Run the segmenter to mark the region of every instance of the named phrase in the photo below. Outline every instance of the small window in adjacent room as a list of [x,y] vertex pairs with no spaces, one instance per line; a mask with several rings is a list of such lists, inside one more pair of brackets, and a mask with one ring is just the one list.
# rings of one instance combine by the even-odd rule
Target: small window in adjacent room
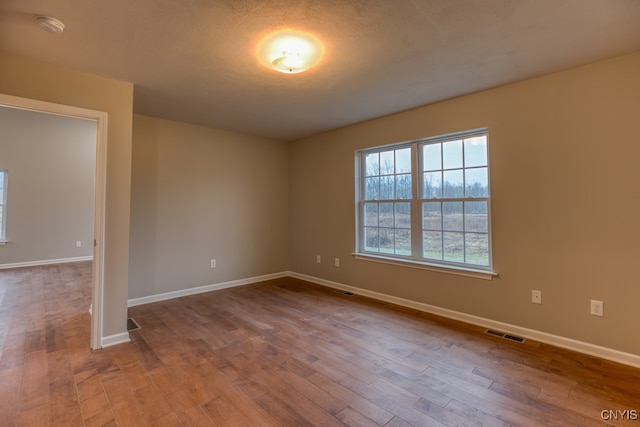
[[368,149],[357,152],[358,171],[357,176],[358,199],[357,254],[389,261],[405,262],[441,268],[492,273],[488,144],[488,130],[481,129],[472,131],[424,139],[407,143]]
[[7,189],[7,180],[8,174],[6,170],[0,169],[0,243],[6,242],[6,211]]

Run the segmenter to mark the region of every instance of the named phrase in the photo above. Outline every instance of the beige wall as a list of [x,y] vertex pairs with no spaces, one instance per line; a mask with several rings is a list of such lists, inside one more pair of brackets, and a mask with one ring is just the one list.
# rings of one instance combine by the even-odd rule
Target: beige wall
[[[0,169],[9,170],[10,193],[7,208],[7,236],[11,243],[0,247],[0,265],[93,256],[93,229],[94,209],[93,205],[96,151],[96,122],[80,119],[4,107],[0,107]],[[82,246],[76,248],[76,241],[80,241]]]
[[[288,144],[136,115],[133,175],[131,170],[133,85],[0,53],[0,93],[105,111],[108,115],[108,143],[104,336],[126,331],[126,299],[289,270],[640,355],[640,341],[633,339],[640,318],[640,289],[634,276],[640,238],[637,166],[640,152],[635,124],[640,110],[640,52],[390,116]],[[354,150],[484,126],[490,127],[494,260],[499,277],[489,281],[356,260],[351,257],[354,246]],[[605,318],[589,316],[589,299],[605,301]],[[543,305],[530,304],[532,288],[543,291]],[[218,269],[209,269],[210,258],[218,259]],[[336,256],[342,260],[339,269],[330,261]],[[315,264],[316,253],[323,256],[323,264]]]
[[[640,149],[637,124],[640,113],[640,51],[630,55],[467,96],[345,128],[293,143],[291,155],[292,271],[342,283],[640,355],[640,341],[635,339],[640,321],[640,288],[635,270],[640,252],[640,208],[638,168]],[[490,147],[494,265],[500,277],[490,281],[356,260],[350,255],[354,249],[354,150],[474,128],[489,126]],[[589,316],[590,299],[604,300],[605,318]],[[531,289],[542,290],[542,305],[531,304]],[[333,257],[341,257],[341,267],[333,267]],[[316,265],[316,254],[322,255],[325,262]]]
[[108,112],[107,185],[106,204],[105,278],[104,285],[104,322],[103,335],[108,336],[126,332],[128,272],[130,187],[131,165],[131,142],[133,91],[133,84],[99,77],[0,52],[0,93],[16,96]]
[[[129,298],[139,298],[173,291],[287,271],[289,254],[289,147],[287,143],[143,116],[134,115]],[[210,259],[217,259],[217,268],[210,269]]]

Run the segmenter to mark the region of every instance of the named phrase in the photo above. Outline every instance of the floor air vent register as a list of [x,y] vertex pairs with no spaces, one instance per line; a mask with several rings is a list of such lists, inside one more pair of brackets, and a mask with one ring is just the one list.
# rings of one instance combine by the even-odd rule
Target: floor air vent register
[[128,318],[127,321],[127,331],[133,331],[138,330],[141,328],[139,324],[132,318]]
[[502,332],[489,329],[488,328],[485,332],[486,334],[502,338],[520,343],[521,343],[525,342],[525,339],[517,336]]

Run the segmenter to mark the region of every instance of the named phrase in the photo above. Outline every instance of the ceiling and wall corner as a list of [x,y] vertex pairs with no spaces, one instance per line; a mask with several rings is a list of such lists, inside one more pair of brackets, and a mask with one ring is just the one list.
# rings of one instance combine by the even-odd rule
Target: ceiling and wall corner
[[[636,0],[456,0],[390,1],[334,0],[321,2],[280,0],[216,1],[192,0],[176,2],[151,0],[94,2],[31,0],[4,0],[0,6],[0,50],[93,74],[135,83],[134,108],[136,113],[284,140],[292,140],[435,102],[628,53],[640,49],[640,3]],[[267,72],[257,57],[256,46],[267,34],[285,27],[313,33],[325,46],[325,55],[313,72],[291,75]],[[48,34],[35,23],[35,15],[49,15],[65,23],[64,34]]]

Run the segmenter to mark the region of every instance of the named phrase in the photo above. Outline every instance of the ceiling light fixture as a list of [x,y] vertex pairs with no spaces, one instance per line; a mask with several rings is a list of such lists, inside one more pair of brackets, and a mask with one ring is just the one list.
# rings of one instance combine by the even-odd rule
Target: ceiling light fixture
[[49,16],[39,15],[35,17],[35,18],[39,25],[46,31],[53,33],[59,34],[63,33],[65,27],[64,23],[57,19]]
[[286,51],[283,51],[282,56],[277,58],[271,62],[274,69],[281,72],[295,74],[304,71],[307,67],[307,66],[301,54],[296,52],[290,53]]
[[271,33],[262,38],[258,45],[257,53],[260,61],[263,65],[276,71],[287,74],[296,74],[310,69],[318,64],[322,59],[324,52],[324,48],[321,42],[314,36],[308,33],[294,30],[287,29]]

